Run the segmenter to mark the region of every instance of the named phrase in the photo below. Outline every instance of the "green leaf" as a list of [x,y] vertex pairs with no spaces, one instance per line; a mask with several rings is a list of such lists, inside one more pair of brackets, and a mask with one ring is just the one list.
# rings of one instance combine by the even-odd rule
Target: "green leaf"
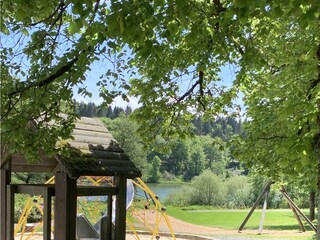
[[124,23],[122,17],[121,19],[120,17],[119,22],[120,33],[123,33],[124,31]]
[[28,29],[22,28],[21,31],[25,36],[29,36],[29,32],[26,30]]
[[180,77],[180,76],[179,72],[175,71],[173,73],[175,77]]
[[74,35],[76,33],[80,30],[79,26],[74,22],[70,22],[69,26],[68,27],[68,32],[71,34],[69,35]]
[[211,27],[207,27],[207,31],[208,31],[211,37],[215,36],[214,35],[214,33]]
[[112,41],[109,41],[107,44],[107,46],[113,49],[116,49],[118,45]]
[[27,12],[22,8],[20,6],[16,12],[15,16],[18,21],[20,21],[24,19],[26,16],[27,18]]
[[281,6],[276,6],[278,7],[275,7],[274,11],[275,17],[281,17],[283,14],[283,12],[281,8],[279,7]]
[[4,35],[9,35],[10,34],[9,30],[6,26],[6,25],[3,24],[1,20],[1,22],[0,29],[2,33],[6,34]]
[[171,35],[173,35],[177,34],[178,30],[179,32],[179,27],[177,21],[174,20],[174,21],[169,22],[167,28]]

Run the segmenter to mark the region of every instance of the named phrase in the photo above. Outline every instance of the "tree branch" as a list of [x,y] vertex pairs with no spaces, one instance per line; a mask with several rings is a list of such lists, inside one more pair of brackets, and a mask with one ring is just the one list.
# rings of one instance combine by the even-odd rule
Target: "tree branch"
[[203,71],[200,71],[199,74],[199,86],[200,90],[199,88],[200,95],[198,99],[198,101],[203,108],[204,112],[206,110],[206,106],[205,105],[201,100],[201,99],[204,95],[203,88],[203,79],[204,75]]
[[200,95],[198,99],[198,101],[203,108],[205,110],[206,110],[206,106],[204,104],[201,100],[201,96],[202,98],[204,95],[203,86],[203,82],[204,72],[202,71],[199,72],[199,77],[198,81],[195,82],[188,91],[176,100],[176,102],[177,104],[181,102],[191,94],[198,85],[199,85],[199,89]]
[[66,73],[67,72],[69,72],[73,66],[78,60],[78,56],[76,56],[73,60],[69,61],[66,65],[64,65],[58,69],[55,73],[44,79],[38,82],[22,82],[23,84],[18,88],[14,91],[8,94],[9,97],[13,97],[14,95],[22,93],[31,88],[36,87],[42,87],[49,84],[59,77]]
[[203,79],[204,75],[203,71],[200,71],[199,74],[199,84],[200,88],[199,92],[200,90],[200,95],[203,96],[204,95],[203,90]]
[[41,23],[43,23],[47,21],[52,19],[59,10],[64,4],[64,2],[62,1],[60,1],[59,5],[58,5],[54,11],[54,12],[44,19],[40,20],[37,22],[31,23],[30,26],[32,27],[37,25]]
[[216,10],[218,14],[223,12],[226,11],[226,8],[222,6],[224,5],[219,1],[221,0],[213,0],[214,5],[215,3],[216,9]]
[[176,103],[180,103],[181,102],[193,92],[196,87],[196,86],[200,84],[200,81],[199,80],[195,82],[192,86],[187,92],[177,99]]

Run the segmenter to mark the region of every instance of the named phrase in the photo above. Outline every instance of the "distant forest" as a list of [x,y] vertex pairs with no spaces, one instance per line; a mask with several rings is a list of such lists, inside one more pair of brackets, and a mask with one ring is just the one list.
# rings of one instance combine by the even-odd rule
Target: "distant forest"
[[[229,140],[233,134],[242,134],[242,122],[235,118],[231,117],[226,117],[217,118],[213,120],[205,121],[200,117],[195,118],[192,122],[195,128],[194,133],[195,135],[204,136],[209,135],[214,138],[214,137],[218,137],[225,141]],[[117,106],[111,107],[113,106],[104,107],[98,106],[92,102],[87,103],[83,102],[79,102],[75,101],[76,111],[77,114],[84,117],[106,117],[111,119],[115,119],[120,117],[121,112],[128,116],[134,111],[129,105],[125,109]]]
[[97,106],[94,102],[84,103],[86,102],[79,102],[75,101],[76,113],[81,116],[86,117],[106,117],[112,119],[114,119],[120,116],[120,113],[126,113],[124,114],[129,115],[133,112],[132,107],[128,106],[124,109],[121,107],[116,107],[118,106],[113,107],[111,106],[105,107],[101,105]]

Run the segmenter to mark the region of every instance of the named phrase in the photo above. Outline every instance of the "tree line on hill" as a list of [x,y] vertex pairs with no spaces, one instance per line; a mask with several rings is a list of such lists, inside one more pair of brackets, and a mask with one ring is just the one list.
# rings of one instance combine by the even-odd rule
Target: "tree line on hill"
[[200,115],[192,122],[193,126],[192,133],[195,136],[191,138],[182,138],[176,137],[165,140],[159,136],[153,145],[148,145],[142,140],[137,132],[140,125],[129,117],[133,110],[128,106],[124,108],[116,106],[98,106],[92,102],[75,102],[76,111],[78,115],[88,117],[100,117],[107,127],[112,133],[122,147],[135,163],[143,172],[144,180],[151,182],[159,182],[160,178],[171,180],[175,178],[180,178],[185,181],[189,181],[194,177],[200,175],[204,170],[208,169],[217,174],[223,176],[232,174],[240,169],[240,165],[236,160],[232,158],[228,149],[223,146],[228,142],[234,134],[241,134],[241,121],[231,117],[220,117],[213,120],[204,121]]
[[107,106],[102,105],[104,104],[98,105],[97,106],[94,102],[90,102],[86,103],[82,101],[78,102],[79,101],[74,101],[75,111],[78,115],[85,117],[105,117],[113,119],[119,117],[120,113],[124,113],[128,115],[132,113],[133,109],[129,106],[126,106],[126,108],[124,108],[117,106],[112,107],[111,105]]
[[[194,127],[194,135],[209,135],[213,137],[220,137],[223,141],[230,140],[231,136],[235,134],[242,134],[242,122],[237,119],[233,117],[221,117],[211,120],[204,121],[202,117],[198,115],[198,117],[191,121]],[[134,111],[129,105],[124,108],[117,106],[112,106],[98,105],[93,102],[88,102],[88,103],[81,101],[74,101],[76,112],[79,116],[88,117],[106,117],[112,119],[118,118],[123,113],[128,116]]]

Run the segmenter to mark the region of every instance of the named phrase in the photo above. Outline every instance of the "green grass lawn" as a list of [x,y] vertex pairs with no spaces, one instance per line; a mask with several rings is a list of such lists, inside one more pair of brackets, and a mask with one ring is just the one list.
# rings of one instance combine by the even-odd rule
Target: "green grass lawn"
[[[167,206],[167,213],[174,217],[190,223],[200,225],[212,227],[217,227],[229,229],[238,229],[241,224],[247,215],[250,210],[238,210],[220,209],[212,210],[214,209],[204,210],[191,210],[185,209],[169,206]],[[291,210],[290,209],[272,210],[271,209],[267,211],[264,223],[264,229],[279,230],[299,230],[299,226]],[[244,228],[248,229],[257,229],[259,226],[261,215],[261,210],[256,210],[252,215]],[[311,230],[311,228],[305,222],[305,226],[307,230]]]

